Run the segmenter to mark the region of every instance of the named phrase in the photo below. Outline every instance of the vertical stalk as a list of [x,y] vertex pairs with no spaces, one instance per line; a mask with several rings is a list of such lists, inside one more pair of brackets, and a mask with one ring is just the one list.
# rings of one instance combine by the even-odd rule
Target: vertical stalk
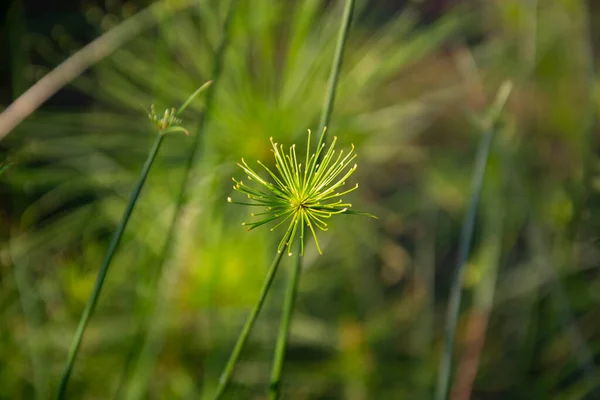
[[237,340],[234,348],[219,380],[219,384],[214,399],[217,400],[222,396],[231,379],[233,371],[243,348],[249,336],[251,330],[263,305],[276,273],[280,262],[285,250],[285,245],[282,250],[278,251],[269,269],[264,283],[259,295],[259,298],[245,324]]
[[163,134],[159,132],[152,147],[128,202],[119,225],[113,235],[103,263],[97,276],[94,288],[82,315],[70,348],[67,361],[59,386],[57,394],[57,399],[64,399],[67,387],[83,337],[87,325],[94,311],[107,273],[111,262],[118,246],[132,212],[149,172],[158,152],[163,139]]
[[490,129],[482,138],[479,146],[474,173],[472,179],[472,187],[467,212],[464,218],[460,238],[457,260],[457,268],[454,279],[452,284],[446,320],[443,348],[443,352],[438,375],[435,400],[445,400],[447,397],[455,336],[462,295],[462,285],[465,267],[469,254],[474,228],[476,215],[480,196],[488,157],[494,130]]
[[[288,282],[286,290],[286,299],[276,347],[273,367],[271,373],[269,395],[270,399],[273,400],[280,397],[281,380],[289,329],[296,297],[300,272],[302,268],[302,259],[300,255],[300,251],[297,250],[294,261],[294,267]],[[325,143],[327,131],[323,131],[328,124],[333,110],[336,91],[343,59],[343,55],[350,27],[355,4],[355,0],[346,0],[339,32],[333,61],[330,73],[327,92],[325,98],[318,131],[322,133],[318,143]]]
[[450,374],[452,358],[456,329],[462,295],[462,283],[465,269],[464,267],[468,259],[478,205],[489,152],[494,130],[490,129],[481,140],[474,172],[472,179],[472,186],[470,198],[466,214],[464,218],[461,233],[457,261],[457,268],[451,289],[444,336],[443,352],[438,375],[435,400],[446,400],[450,378]]
[[192,168],[197,160],[206,128],[213,114],[216,90],[224,69],[225,54],[229,44],[231,33],[231,24],[236,8],[237,0],[231,0],[223,26],[222,38],[215,52],[211,73],[212,85],[206,89],[205,108],[200,120],[199,125],[193,138],[190,151],[187,158],[174,210],[166,236],[165,242],[161,249],[158,262],[157,281],[153,284],[159,286],[155,302],[149,306],[152,314],[143,339],[140,355],[136,357],[134,377],[125,397],[129,399],[138,399],[144,397],[145,383],[154,365],[154,360],[159,349],[162,335],[161,324],[166,313],[168,283],[165,279],[165,264],[173,249],[184,207],[188,198]]
[[[343,59],[343,55],[347,39],[350,29],[350,25],[355,5],[355,0],[346,0],[342,21],[338,35],[336,48],[328,82],[328,87],[320,120],[318,133],[323,131],[323,130],[329,123],[333,108],[339,76]],[[326,143],[326,136],[324,136],[323,143]]]
[[471,192],[467,209],[462,226],[457,257],[457,269],[452,283],[446,319],[442,357],[438,371],[435,400],[446,400],[449,386],[454,344],[457,324],[462,296],[462,285],[466,263],[469,256],[476,216],[492,140],[495,132],[495,126],[507,101],[512,88],[512,83],[506,82],[500,87],[495,103],[490,111],[489,117],[484,128],[485,134],[481,139],[476,158],[471,184]]
[[[284,306],[281,324],[279,330],[276,346],[273,367],[272,367],[269,391],[269,400],[276,400],[280,397],[281,387],[281,378],[287,341],[289,333],[289,328],[293,313],[300,272],[302,267],[301,262],[302,258],[298,256],[294,259],[294,264],[289,279]],[[301,241],[298,242],[296,253],[300,254]]]
[[480,362],[492,309],[496,286],[496,282],[501,261],[502,235],[504,214],[502,210],[502,198],[501,193],[496,193],[493,197],[491,210],[486,215],[485,227],[483,243],[480,250],[483,258],[480,267],[483,271],[483,275],[474,290],[473,299],[473,304],[467,318],[466,339],[461,358],[458,362],[456,376],[451,392],[451,400],[471,400],[473,388]]

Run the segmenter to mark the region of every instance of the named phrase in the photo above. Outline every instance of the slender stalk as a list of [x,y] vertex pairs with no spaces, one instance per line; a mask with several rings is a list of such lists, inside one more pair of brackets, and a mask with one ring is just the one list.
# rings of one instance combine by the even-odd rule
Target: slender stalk
[[222,396],[231,379],[233,371],[243,348],[249,336],[251,330],[263,305],[276,273],[282,257],[285,251],[285,245],[282,250],[278,251],[269,269],[264,283],[259,295],[259,298],[245,324],[236,342],[236,344],[225,367],[219,380],[219,384],[214,399],[217,400]]
[[469,254],[475,225],[475,221],[485,173],[492,140],[495,132],[495,126],[508,99],[513,85],[509,82],[505,82],[500,88],[494,105],[491,110],[485,129],[487,131],[481,139],[476,158],[475,166],[471,184],[471,192],[466,214],[464,218],[460,237],[457,258],[457,268],[452,285],[446,319],[442,357],[438,373],[435,397],[436,400],[443,400],[447,399],[456,330],[462,296],[462,285],[465,267]]
[[95,309],[109,267],[120,241],[148,174],[158,152],[164,136],[160,133],[158,133],[132,193],[124,212],[120,223],[113,235],[103,263],[97,276],[96,282],[87,304],[82,315],[69,351],[67,362],[59,386],[57,394],[57,399],[64,399],[67,387],[83,337],[87,325]]
[[224,68],[225,54],[228,47],[231,35],[231,24],[237,5],[237,0],[231,0],[223,26],[223,35],[218,48],[216,49],[212,67],[212,74],[213,84],[207,88],[205,100],[205,108],[196,131],[196,135],[193,135],[191,149],[187,157],[181,182],[174,209],[166,236],[165,242],[162,247],[158,261],[157,281],[153,283],[153,287],[158,286],[159,295],[155,296],[154,303],[149,306],[152,314],[148,326],[141,328],[145,330],[141,353],[136,357],[134,377],[126,395],[126,399],[137,399],[142,398],[147,387],[145,384],[152,369],[162,338],[162,329],[161,321],[165,318],[169,286],[165,271],[165,264],[172,252],[181,221],[184,207],[188,200],[192,167],[197,160],[203,137],[214,111],[215,95]]
[[[271,374],[269,393],[269,400],[275,400],[279,399],[281,391],[281,378],[290,324],[292,318],[301,267],[301,263],[302,257],[295,257],[293,268],[290,275],[286,295],[281,324],[279,330],[276,347],[274,361]],[[300,253],[301,242],[299,241],[297,247],[296,253]]]
[[483,276],[475,288],[473,295],[473,304],[467,318],[466,342],[462,351],[462,355],[457,364],[456,377],[451,392],[451,400],[471,400],[474,383],[480,363],[482,353],[484,346],[496,288],[496,283],[501,260],[503,220],[505,215],[502,211],[502,197],[500,193],[495,193],[493,202],[496,207],[492,206],[487,214],[485,223],[484,241],[481,251],[483,255]]
[[[350,25],[355,5],[355,0],[346,0],[342,21],[338,35],[337,43],[329,79],[327,92],[326,94],[318,130],[317,132],[322,132],[323,130],[329,123],[333,108],[339,76],[343,59],[343,55],[347,39],[350,29]],[[326,133],[323,139],[323,143],[326,143]]]
[[470,249],[474,227],[476,214],[488,157],[494,130],[490,129],[481,140],[474,172],[472,179],[472,188],[469,202],[463,222],[460,239],[457,261],[457,270],[452,285],[446,321],[444,340],[444,347],[438,376],[435,400],[446,400],[450,377],[450,373],[457,321],[459,312],[462,294],[462,284],[464,272]]
[[[286,289],[286,301],[284,307],[283,315],[279,332],[271,375],[270,384],[270,399],[277,399],[280,395],[281,380],[290,323],[293,313],[293,309],[297,292],[300,272],[302,268],[302,259],[300,255],[300,251],[297,251],[294,260],[294,267]],[[351,22],[355,4],[355,0],[346,0],[335,51],[329,78],[327,91],[320,120],[318,132],[323,132],[318,144],[326,143],[327,133],[324,129],[329,123],[333,108],[343,57],[345,46],[350,29]],[[300,241],[305,240],[301,237]]]

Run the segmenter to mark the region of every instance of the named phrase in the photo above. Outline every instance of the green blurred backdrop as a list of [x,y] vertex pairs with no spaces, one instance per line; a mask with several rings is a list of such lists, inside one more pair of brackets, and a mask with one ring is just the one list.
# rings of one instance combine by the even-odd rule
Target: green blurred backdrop
[[[320,240],[325,255],[318,255],[312,243],[307,247],[284,373],[284,399],[430,399],[440,359],[448,296],[478,143],[483,135],[479,125],[503,81],[512,80],[514,88],[493,141],[463,289],[451,399],[592,399],[599,395],[600,377],[594,363],[600,359],[600,164],[597,149],[598,82],[594,57],[600,43],[600,3],[580,0],[361,1],[357,4],[329,130],[344,148],[354,142],[359,155],[353,206],[377,215],[378,220],[339,216]],[[71,399],[166,399],[209,398],[241,326],[257,296],[279,236],[264,228],[248,233],[240,225],[249,211],[227,203],[239,159],[270,161],[269,136],[286,145],[305,141],[306,129],[317,128],[343,4],[336,0],[239,0],[223,74],[216,90],[215,107],[191,171],[193,179],[168,259],[161,259],[192,139],[179,134],[167,138],[126,231],[85,338],[68,393]],[[0,178],[0,399],[45,399],[53,397],[75,327],[92,287],[112,231],[116,227],[154,136],[144,108],[153,103],[160,109],[179,105],[210,76],[229,0],[164,0],[145,28],[59,92],[0,142],[0,159],[14,163]],[[0,99],[4,107],[77,50],[150,5],[146,1],[94,0],[65,3],[16,0],[3,9]],[[264,399],[284,292],[286,271],[292,262],[287,256],[235,375],[229,398]],[[200,99],[185,112],[183,125],[194,135],[205,106]]]

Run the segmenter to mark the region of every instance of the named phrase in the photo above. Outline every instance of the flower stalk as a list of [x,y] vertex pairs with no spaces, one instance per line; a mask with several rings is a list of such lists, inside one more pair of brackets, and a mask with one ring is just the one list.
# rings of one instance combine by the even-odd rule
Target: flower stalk
[[[304,255],[304,240],[306,231],[310,231],[314,239],[317,249],[321,253],[316,230],[327,231],[328,227],[326,220],[337,214],[354,214],[372,216],[366,213],[348,210],[352,205],[344,201],[341,197],[357,189],[358,184],[346,190],[341,189],[357,167],[356,163],[351,166],[356,157],[353,146],[348,152],[335,151],[336,137],[326,151],[324,142],[325,128],[317,144],[316,152],[311,153],[311,131],[308,129],[308,142],[304,162],[300,162],[294,144],[285,152],[283,146],[270,139],[275,160],[275,168],[271,169],[259,160],[258,164],[265,170],[272,182],[255,171],[243,160],[238,165],[254,185],[250,186],[242,181],[233,178],[235,190],[245,195],[248,200],[242,201],[227,199],[231,203],[260,208],[265,210],[250,214],[256,221],[242,223],[249,231],[271,222],[275,223],[271,231],[288,222],[288,227],[277,247],[277,254],[267,276],[258,300],[244,326],[219,381],[215,400],[221,397],[231,379],[233,371],[270,288],[278,266],[285,249],[291,257],[294,240],[299,235],[297,246],[299,256]],[[295,289],[287,294],[285,325],[279,330],[287,332],[295,297]],[[280,335],[278,340],[277,361],[274,373],[281,372],[285,347],[285,336]],[[294,269],[297,283],[301,263],[297,260]]]
[[[283,251],[277,251],[275,256],[268,271],[257,301],[244,325],[226,365],[220,377],[214,400],[218,400],[222,396],[230,382],[235,366],[248,339],[249,335],[260,312],[271,286],[283,255]],[[283,239],[287,243],[286,238]]]
[[[270,176],[265,180],[243,160],[238,166],[246,173],[248,180],[257,183],[258,189],[234,178],[234,189],[247,196],[248,200],[243,202],[228,198],[228,202],[265,209],[260,212],[250,214],[258,220],[242,223],[249,231],[263,225],[274,222],[273,230],[289,221],[286,233],[278,244],[278,261],[287,246],[289,257],[297,234],[299,238],[294,265],[286,292],[286,297],[281,325],[280,325],[270,383],[269,399],[278,399],[280,395],[280,384],[289,329],[293,312],[301,268],[301,262],[304,251],[306,230],[311,232],[318,252],[322,253],[315,230],[328,231],[327,220],[337,214],[355,214],[375,217],[369,214],[350,210],[351,204],[344,201],[341,197],[350,193],[358,188],[358,184],[348,189],[342,189],[348,179],[356,170],[357,164],[350,166],[356,157],[354,146],[345,154],[341,150],[336,156],[335,146],[337,138],[333,140],[327,151],[324,151],[326,140],[327,125],[331,114],[345,46],[354,7],[354,0],[346,0],[344,11],[319,128],[321,134],[314,154],[311,154],[311,130],[308,131],[308,141],[304,163],[299,162],[295,144],[290,147],[289,152],[285,152],[282,146],[270,139],[275,159],[275,171],[269,168],[259,160],[259,164]],[[221,396],[231,376],[236,361],[264,299],[271,284],[272,276],[269,274],[258,303],[246,324],[221,379],[215,400]]]
[[210,85],[210,80],[190,96],[178,111],[166,110],[163,118],[158,117],[154,112],[153,105],[149,116],[150,120],[156,124],[158,128],[156,138],[138,178],[133,191],[129,199],[119,224],[112,237],[103,262],[97,276],[95,284],[79,322],[67,356],[67,362],[60,381],[57,393],[57,399],[64,399],[70,377],[72,373],[85,331],[90,319],[94,312],[110,265],[145,182],[158,153],[165,135],[174,132],[188,132],[178,124],[182,123],[178,117],[198,94]]
[[[276,400],[280,397],[281,389],[281,379],[285,357],[285,353],[296,297],[298,284],[302,266],[301,265],[302,258],[299,256],[294,259],[293,267],[290,273],[288,287],[287,286],[285,301],[283,309],[283,313],[276,344],[274,360],[272,368],[269,389],[269,400]],[[303,245],[301,240],[298,246]]]
[[[295,301],[297,294],[299,278],[302,267],[302,260],[299,253],[294,261],[294,266],[290,276],[286,290],[286,300],[279,332],[275,357],[270,380],[270,400],[277,400],[281,395],[281,379],[287,343]],[[326,127],[329,123],[332,112],[343,59],[344,50],[349,33],[355,4],[355,0],[346,0],[341,24],[339,30],[336,48],[331,68],[327,91],[322,111],[319,128],[323,133],[319,143],[326,143]],[[303,238],[301,238],[301,248],[304,246]],[[349,210],[344,211],[349,213]]]

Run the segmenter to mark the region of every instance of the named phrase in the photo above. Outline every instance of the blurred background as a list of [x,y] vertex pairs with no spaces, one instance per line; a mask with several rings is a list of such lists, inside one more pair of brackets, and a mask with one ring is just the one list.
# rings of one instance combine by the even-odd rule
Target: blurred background
[[[484,135],[481,125],[503,81],[510,80],[514,88],[493,137],[463,288],[464,296],[458,323],[451,399],[599,399],[600,375],[594,364],[600,359],[600,163],[597,146],[598,72],[595,61],[600,39],[600,2],[579,0],[358,0],[344,60],[330,130],[342,147],[357,146],[359,168],[352,181],[361,185],[350,197],[355,208],[377,215],[379,220],[350,216],[334,217],[329,232],[319,235],[324,255],[318,255],[312,241],[306,252],[284,372],[284,399],[431,399],[441,355],[448,295],[456,267],[460,231],[469,200],[477,148]],[[213,109],[189,171],[187,162],[205,106],[201,95],[181,117],[192,136],[174,135],[167,137],[126,230],[85,337],[68,391],[71,399],[157,399],[210,398],[239,331],[255,301],[281,233],[259,228],[249,233],[240,225],[250,210],[225,202],[233,192],[231,177],[241,178],[238,159],[270,161],[269,136],[286,145],[305,142],[307,128],[317,128],[343,7],[342,0],[238,0]],[[0,8],[0,107],[4,108],[56,66],[90,42],[142,12],[138,30],[129,30],[115,49],[58,92],[0,142],[0,159],[14,164],[0,176],[0,399],[46,399],[54,396],[72,337],[106,250],[156,132],[144,109],[177,107],[210,76],[230,1],[212,0],[84,0],[56,1],[12,0]],[[287,274],[292,261],[287,255],[236,372],[228,399],[265,399]],[[169,230],[181,185],[188,185],[175,232]]]

